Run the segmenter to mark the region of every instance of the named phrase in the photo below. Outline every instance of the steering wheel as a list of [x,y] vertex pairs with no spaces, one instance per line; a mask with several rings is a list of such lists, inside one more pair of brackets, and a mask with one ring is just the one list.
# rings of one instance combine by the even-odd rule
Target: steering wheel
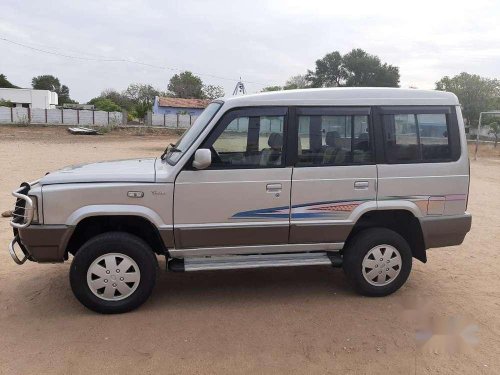
[[215,147],[211,146],[210,149],[212,156],[212,161],[217,164],[223,164],[223,162],[221,158],[217,152],[214,148]]

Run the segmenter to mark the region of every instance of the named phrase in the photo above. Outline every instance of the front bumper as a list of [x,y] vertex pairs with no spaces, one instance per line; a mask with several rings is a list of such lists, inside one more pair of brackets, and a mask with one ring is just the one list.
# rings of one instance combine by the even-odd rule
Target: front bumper
[[462,215],[446,216],[430,216],[420,219],[423,237],[426,249],[460,245],[471,228],[472,218],[470,213],[466,213]]
[[[14,237],[9,246],[9,251],[14,261],[18,264],[22,264],[27,260],[44,263],[51,263],[62,262],[65,260],[66,246],[75,228],[64,225],[32,225],[25,228],[14,228]],[[23,254],[22,258],[18,256],[19,251],[14,250],[17,244]]]

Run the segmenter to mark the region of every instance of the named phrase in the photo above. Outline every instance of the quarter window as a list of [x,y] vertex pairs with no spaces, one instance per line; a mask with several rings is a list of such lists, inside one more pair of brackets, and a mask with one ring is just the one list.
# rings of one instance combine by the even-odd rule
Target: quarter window
[[451,158],[451,152],[448,135],[447,119],[445,114],[418,114],[397,114],[383,115],[383,120],[385,135],[385,144],[386,154],[389,162],[398,162],[405,163],[410,162],[446,160]]
[[320,116],[298,116],[298,157],[297,166],[336,165],[360,164],[372,162],[371,144],[369,132],[368,115],[342,115]]
[[449,144],[449,140],[446,116],[445,114],[418,114],[417,118],[420,134],[420,139],[422,151],[422,156],[423,160],[449,159],[451,156],[451,150]]

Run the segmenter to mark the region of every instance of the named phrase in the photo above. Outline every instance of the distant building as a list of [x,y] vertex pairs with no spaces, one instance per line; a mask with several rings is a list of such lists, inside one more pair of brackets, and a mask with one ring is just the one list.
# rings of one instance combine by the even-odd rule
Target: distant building
[[189,114],[193,116],[199,115],[206,107],[210,102],[210,100],[196,99],[173,98],[165,97],[155,97],[153,108],[153,114]]
[[12,102],[15,107],[53,109],[58,105],[58,97],[57,93],[46,90],[25,89],[19,88],[0,88],[0,99]]

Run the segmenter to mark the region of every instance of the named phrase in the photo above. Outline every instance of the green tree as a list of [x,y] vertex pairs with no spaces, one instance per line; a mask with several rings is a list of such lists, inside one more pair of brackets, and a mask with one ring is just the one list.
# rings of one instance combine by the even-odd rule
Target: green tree
[[151,110],[152,109],[151,105],[145,102],[139,102],[141,103],[136,104],[134,108],[133,114],[137,116],[138,119],[144,119],[146,116],[147,112]]
[[382,63],[379,57],[368,53],[361,49],[354,49],[343,56],[337,51],[331,52],[321,59],[317,60],[315,70],[308,70],[306,77],[308,84],[312,87],[395,87],[399,87],[399,78],[400,80],[399,68],[386,63]]
[[4,74],[0,74],[0,88],[19,88],[19,87],[12,84],[12,83],[8,81],[6,76]]
[[134,103],[134,106],[137,106],[139,104],[148,106],[152,107],[156,96],[159,96],[160,92],[151,85],[141,84],[130,84],[126,90],[124,91],[124,95]]
[[10,107],[8,108],[14,107],[14,104],[9,100],[5,100],[0,98],[0,107]]
[[306,77],[308,84],[312,87],[335,87],[342,86],[343,81],[345,78],[345,74],[342,65],[342,56],[337,50],[324,56],[323,58],[316,61],[316,66],[314,71],[308,70]]
[[285,90],[299,89],[303,89],[308,87],[308,83],[306,77],[306,75],[297,75],[289,78],[285,84],[286,85],[282,88]]
[[399,81],[400,77],[399,72],[399,68],[386,63],[382,63],[379,57],[369,54],[361,49],[353,49],[352,51],[343,56],[343,65],[346,77],[345,86],[354,87],[399,87]]
[[495,121],[493,122],[492,122],[488,125],[490,134],[494,135],[495,139],[494,145],[495,149],[497,147],[498,139],[500,135],[500,122],[496,121]]
[[225,96],[225,92],[221,86],[209,85],[204,85],[203,88],[203,97],[206,99],[212,100],[223,97]]
[[279,91],[283,90],[283,87],[279,86],[267,86],[269,87],[265,87],[260,91],[263,92],[268,92]]
[[447,91],[454,93],[457,96],[462,107],[463,115],[469,125],[477,128],[480,113],[492,109],[493,104],[500,95],[500,81],[495,79],[490,79],[479,76],[479,75],[463,72],[453,77],[445,76],[436,83],[436,90]]
[[184,71],[179,74],[175,74],[170,80],[168,85],[168,89],[171,94],[176,97],[181,98],[195,98],[202,99],[204,98],[203,87],[203,83],[200,77],[196,76],[192,73],[188,71]]
[[106,98],[99,97],[93,99],[88,103],[95,105],[95,109],[104,111],[109,112],[120,112],[123,110],[122,109],[119,105],[115,103],[110,99]]
[[70,98],[69,89],[66,85],[61,85],[61,84],[58,78],[51,75],[40,75],[42,76],[32,77],[32,86],[34,89],[45,90],[49,90],[58,93],[58,104],[61,105],[67,103],[77,103]]
[[107,89],[103,91],[102,91],[99,97],[93,99],[97,99],[101,98],[108,99],[115,103],[123,109],[128,111],[132,111],[134,106],[134,102],[123,93],[121,93],[113,89]]

